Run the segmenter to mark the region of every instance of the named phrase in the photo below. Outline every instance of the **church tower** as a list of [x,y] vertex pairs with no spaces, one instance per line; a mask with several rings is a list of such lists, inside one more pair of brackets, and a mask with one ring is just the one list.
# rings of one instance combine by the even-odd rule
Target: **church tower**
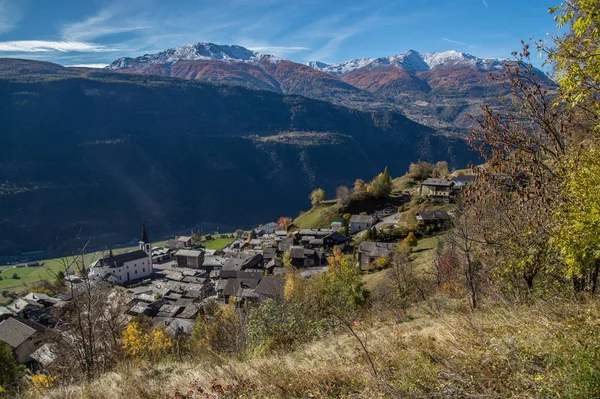
[[151,243],[148,236],[144,222],[142,222],[142,236],[140,241],[139,242],[139,246],[140,250],[144,251],[148,256],[149,266],[150,270],[152,270],[152,248]]

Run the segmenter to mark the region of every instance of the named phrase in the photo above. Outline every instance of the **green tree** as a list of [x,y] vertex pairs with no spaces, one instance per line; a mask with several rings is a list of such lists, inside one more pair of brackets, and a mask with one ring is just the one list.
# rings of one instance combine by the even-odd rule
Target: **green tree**
[[328,313],[334,313],[338,316],[351,314],[357,310],[365,304],[367,297],[367,292],[364,287],[360,267],[354,264],[351,258],[343,254],[338,248],[334,248],[334,252],[328,259],[329,266],[326,273],[322,275],[320,279],[315,280],[317,291],[324,311]]
[[577,107],[585,113],[592,112],[595,116],[595,126],[600,125],[598,118],[600,114],[600,98],[599,94],[600,80],[600,3],[596,0],[569,0],[564,2],[558,7],[551,8],[550,12],[554,14],[559,27],[570,26],[568,33],[555,37],[555,46],[548,51],[549,63],[553,64],[556,81],[560,84],[561,93],[557,102],[564,101],[572,107]]
[[20,379],[24,375],[25,371],[24,367],[18,364],[14,357],[12,348],[0,341],[0,386],[7,392],[13,392],[17,391]]
[[324,190],[320,188],[319,188],[312,191],[309,197],[311,201],[313,207],[317,206],[318,205],[327,198],[326,197]]
[[408,235],[404,240],[403,242],[407,247],[412,248],[417,246],[418,245],[418,241],[414,233],[411,231]]
[[597,145],[591,144],[581,148],[577,153],[570,156],[566,166],[562,187],[563,201],[556,211],[557,224],[554,233],[556,247],[560,250],[567,265],[567,276],[580,283],[581,288],[587,288],[594,294],[597,288],[598,276],[600,269],[600,198],[595,189],[600,186],[600,149]]
[[383,172],[376,176],[373,180],[369,185],[369,192],[376,198],[384,198],[390,195],[392,190],[392,180],[386,167]]

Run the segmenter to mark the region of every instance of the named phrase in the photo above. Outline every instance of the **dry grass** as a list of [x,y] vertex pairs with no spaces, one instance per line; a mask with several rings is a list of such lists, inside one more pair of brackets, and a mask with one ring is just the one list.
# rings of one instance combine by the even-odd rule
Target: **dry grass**
[[[177,362],[167,361],[154,365],[124,364],[115,372],[101,376],[89,385],[77,385],[54,389],[45,393],[44,398],[172,398],[176,392],[196,391],[199,398],[221,397],[292,398],[398,398],[455,398],[459,397],[494,398],[599,397],[600,389],[599,345],[600,307],[597,302],[579,303],[557,301],[508,309],[497,307],[474,313],[448,314],[436,318],[426,317],[404,323],[363,325],[357,332],[365,341],[377,367],[377,375],[373,375],[355,339],[345,333],[307,345],[292,353],[239,361],[234,360]],[[199,391],[210,392],[202,397]]]

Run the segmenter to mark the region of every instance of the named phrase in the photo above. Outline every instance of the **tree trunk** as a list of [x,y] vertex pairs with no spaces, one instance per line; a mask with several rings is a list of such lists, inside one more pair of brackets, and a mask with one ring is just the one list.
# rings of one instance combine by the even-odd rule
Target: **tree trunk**
[[591,291],[591,295],[594,296],[596,291],[598,278],[600,270],[600,259],[594,263],[594,269],[592,275],[592,279],[591,284],[592,282]]

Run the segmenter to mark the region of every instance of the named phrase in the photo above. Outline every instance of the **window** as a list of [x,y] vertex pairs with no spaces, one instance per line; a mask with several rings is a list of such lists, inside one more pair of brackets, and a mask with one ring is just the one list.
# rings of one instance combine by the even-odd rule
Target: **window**
[[142,271],[145,272],[145,268],[143,268]]
[[137,268],[135,271],[135,275],[137,275]]

